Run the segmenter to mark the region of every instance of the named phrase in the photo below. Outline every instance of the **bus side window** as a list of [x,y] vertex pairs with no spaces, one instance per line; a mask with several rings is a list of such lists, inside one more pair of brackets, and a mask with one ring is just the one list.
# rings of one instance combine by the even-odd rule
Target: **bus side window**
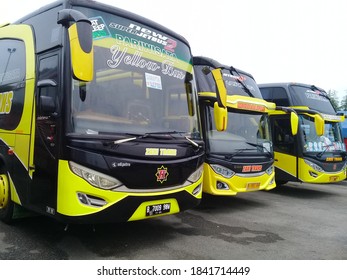
[[294,138],[291,132],[290,120],[291,119],[288,118],[284,119],[275,119],[273,129],[274,131],[273,136],[274,134],[273,140],[275,148],[276,149],[280,152],[290,153],[294,153],[295,147],[294,142]]
[[0,113],[0,129],[13,130],[19,125],[24,107],[25,90],[26,82],[25,84],[26,74],[26,59],[25,44],[23,41],[15,39],[0,39]]
[[275,102],[277,106],[289,106],[289,99],[287,93],[285,89],[281,87],[276,87],[274,88],[273,89],[273,101],[271,102]]
[[46,115],[50,113],[55,113],[59,112],[58,91],[58,55],[55,55],[47,57],[41,59],[39,67],[38,79],[39,93],[37,97],[38,107],[38,115]]

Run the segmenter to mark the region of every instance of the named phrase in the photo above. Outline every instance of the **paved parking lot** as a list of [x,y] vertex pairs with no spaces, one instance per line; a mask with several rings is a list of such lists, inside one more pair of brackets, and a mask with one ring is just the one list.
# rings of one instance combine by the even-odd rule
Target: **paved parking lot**
[[347,260],[347,181],[338,184],[324,185],[296,184],[290,183],[268,192],[243,193],[233,197],[218,197],[206,196],[199,207],[176,215],[122,224],[100,225],[72,225],[64,232],[65,226],[45,217],[31,217],[18,220],[12,225],[0,224],[0,259],[122,259],[127,260],[166,259],[204,259],[261,260],[322,259]]

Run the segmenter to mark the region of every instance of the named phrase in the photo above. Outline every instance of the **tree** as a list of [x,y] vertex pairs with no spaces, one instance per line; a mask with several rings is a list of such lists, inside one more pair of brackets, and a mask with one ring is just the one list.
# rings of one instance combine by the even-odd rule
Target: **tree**
[[337,91],[332,89],[329,89],[327,93],[327,95],[328,95],[330,99],[332,104],[336,111],[339,110],[340,110],[339,101],[338,97],[337,96]]
[[347,111],[347,93],[342,99],[340,105],[340,110]]

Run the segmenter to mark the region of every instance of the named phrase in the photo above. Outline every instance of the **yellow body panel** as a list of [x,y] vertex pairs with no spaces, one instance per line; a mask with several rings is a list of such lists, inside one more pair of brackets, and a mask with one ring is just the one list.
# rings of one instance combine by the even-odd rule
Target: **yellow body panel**
[[296,173],[297,167],[296,157],[292,155],[276,152],[274,153],[275,159],[275,167],[282,170],[287,173],[294,177],[296,177]]
[[[319,172],[315,170],[307,164],[305,163],[303,159],[300,158],[298,162],[299,162],[299,179],[304,182],[311,183],[329,183],[338,182],[346,179],[346,170],[344,170],[336,172]],[[310,175],[314,173],[314,176]],[[335,163],[330,163],[333,164]]]
[[[313,169],[312,167],[305,163],[304,159],[300,158],[298,160],[298,169],[297,167],[297,160],[296,156],[275,152],[275,167],[290,175],[294,178],[298,178],[298,180],[303,182],[310,183],[327,183],[338,182],[346,179],[346,170],[343,170],[335,172],[319,172]],[[328,164],[334,164],[333,162]],[[297,169],[299,173],[297,175]]]
[[[235,195],[240,192],[249,192],[261,190],[270,190],[276,187],[276,184],[274,178],[274,171],[270,176],[265,172],[261,175],[253,176],[249,175],[239,176],[236,174],[231,178],[229,179],[215,173],[208,163],[204,163],[204,169],[203,192],[208,193],[214,195],[219,195],[226,196]],[[226,183],[229,187],[229,190],[225,190],[217,189],[217,181]]]
[[[24,104],[22,116],[18,125],[14,130],[4,130],[0,129],[0,138],[13,152],[13,157],[17,157],[18,159],[26,170],[30,169],[29,167],[33,165],[34,146],[33,141],[30,140],[30,137],[34,137],[35,126],[32,122],[32,118],[34,113],[34,100],[35,78],[35,50],[31,27],[29,25],[20,24],[16,25],[6,25],[0,28],[0,38],[17,39],[22,40],[25,44],[25,56],[26,60],[25,63],[26,67],[25,72],[25,81]],[[11,198],[16,204],[21,204],[17,191],[10,177],[11,194]],[[29,175],[32,176],[32,170],[30,170]]]
[[[114,205],[124,199],[131,197],[148,197],[148,201],[143,202],[137,209],[133,209],[133,214],[129,220],[138,220],[152,217],[153,216],[146,217],[145,212],[146,206],[167,203],[171,203],[171,207],[170,212],[157,215],[155,217],[172,214],[176,213],[180,211],[178,204],[175,198],[175,193],[184,190],[197,199],[201,199],[202,195],[201,189],[196,195],[192,194],[193,190],[201,184],[203,176],[196,182],[188,186],[177,189],[158,192],[120,192],[109,190],[102,190],[91,185],[85,180],[71,172],[68,162],[62,160],[59,161],[57,211],[60,214],[68,216],[84,216],[94,214]],[[106,205],[99,207],[89,206],[81,203],[78,198],[77,193],[83,193],[106,201]],[[171,196],[166,199],[156,199],[156,197],[166,195]]]

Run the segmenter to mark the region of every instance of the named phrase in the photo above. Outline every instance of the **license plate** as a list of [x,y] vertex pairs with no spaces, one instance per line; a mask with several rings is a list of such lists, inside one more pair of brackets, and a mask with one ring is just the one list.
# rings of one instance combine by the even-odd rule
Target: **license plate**
[[330,176],[329,178],[330,182],[336,182],[339,178],[339,176]]
[[167,213],[169,213],[171,208],[171,203],[164,203],[162,204],[150,205],[146,207],[146,216],[152,216]]
[[258,182],[254,183],[248,183],[246,186],[246,190],[258,190],[260,185],[260,183]]

